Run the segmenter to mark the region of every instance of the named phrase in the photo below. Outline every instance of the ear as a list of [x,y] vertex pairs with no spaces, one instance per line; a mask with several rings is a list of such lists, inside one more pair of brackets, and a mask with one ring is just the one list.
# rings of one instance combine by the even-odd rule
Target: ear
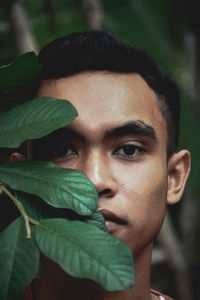
[[180,152],[175,153],[169,158],[168,165],[168,184],[167,203],[170,204],[174,204],[178,202],[180,200],[183,193],[188,176],[190,172],[190,166],[191,164],[190,155],[189,151],[185,150],[181,150]]
[[14,162],[19,161],[26,160],[25,156],[19,153],[15,152],[16,153],[12,153],[10,157],[10,162]]

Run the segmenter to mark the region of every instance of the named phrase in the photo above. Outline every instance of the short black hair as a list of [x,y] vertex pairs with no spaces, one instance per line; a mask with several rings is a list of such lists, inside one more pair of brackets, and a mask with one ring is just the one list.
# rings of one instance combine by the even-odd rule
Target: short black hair
[[167,154],[169,158],[175,151],[178,143],[179,129],[180,107],[179,92],[175,82],[163,73],[159,71],[154,61],[144,52],[135,48],[128,42],[101,30],[90,30],[86,31],[73,33],[67,36],[59,38],[51,42],[42,48],[39,54],[39,62],[43,67],[40,77],[40,81],[55,79],[66,77],[85,71],[107,71],[119,73],[137,73],[142,77],[157,96],[159,107],[166,121],[168,138],[167,141]]

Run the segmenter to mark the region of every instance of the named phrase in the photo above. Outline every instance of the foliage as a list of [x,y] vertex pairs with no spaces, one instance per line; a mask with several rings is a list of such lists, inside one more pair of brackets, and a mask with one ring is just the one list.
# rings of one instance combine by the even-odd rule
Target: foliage
[[34,93],[34,86],[36,83],[36,79],[41,69],[41,67],[38,63],[36,54],[33,52],[28,52],[18,58],[12,63],[7,65],[0,68],[0,104],[1,110],[4,110],[14,106],[14,105],[22,103],[29,99],[30,99],[32,93]]
[[[37,98],[37,101],[34,99],[25,103],[6,112],[0,116],[0,125],[1,129],[0,138],[1,139],[0,146],[12,148],[17,147],[25,140],[38,138],[59,128],[70,123],[77,115],[77,113],[75,109],[65,101],[48,97]],[[32,119],[30,119],[29,114],[30,109],[32,112]],[[17,134],[20,129],[20,135]]]
[[0,238],[1,249],[0,264],[1,275],[0,276],[0,299],[14,299],[19,296],[24,287],[29,281],[36,273],[38,268],[39,260],[39,251],[35,244],[34,239],[29,239],[25,238],[26,231],[22,217],[20,217],[13,222],[1,233]]
[[[96,281],[105,289],[110,291],[127,289],[131,289],[134,283],[134,265],[131,251],[124,242],[108,234],[103,217],[97,210],[97,196],[96,189],[86,176],[75,170],[61,168],[48,161],[19,161],[21,162],[5,163],[0,166],[0,190],[12,199],[18,208],[21,215],[7,226],[0,234],[0,300],[18,299],[27,283],[35,276],[38,268],[40,251],[45,255],[60,265],[65,271],[73,276],[83,278],[89,278]],[[9,110],[0,114],[0,122],[1,126],[0,143],[1,147],[7,147],[14,148],[20,145],[25,141],[42,137],[59,128],[67,126],[77,115],[76,109],[67,101],[46,97],[31,100],[20,104]],[[29,77],[27,70],[36,70],[34,74],[30,73],[30,81],[39,70],[34,54],[26,54],[10,65],[0,69],[0,75],[4,80],[4,85],[0,86],[1,92],[7,87],[8,94],[20,86],[27,85]],[[42,203],[51,208],[50,212],[32,200],[39,197]],[[58,210],[64,213],[57,217]],[[69,216],[73,215],[73,219]]]
[[[169,208],[174,223],[179,229],[181,243],[186,260],[190,265],[189,269],[194,293],[194,298],[198,298],[199,294],[198,276],[199,272],[199,243],[197,238],[199,225],[198,217],[199,205],[198,197],[200,193],[199,176],[199,155],[200,139],[198,133],[200,128],[199,117],[199,111],[193,104],[191,94],[193,86],[193,71],[192,66],[198,69],[198,50],[191,51],[194,46],[199,43],[199,35],[195,42],[192,38],[198,29],[199,19],[196,0],[189,1],[183,0],[129,0],[125,1],[121,0],[115,1],[99,0],[104,7],[104,29],[128,40],[136,46],[148,52],[155,60],[163,71],[172,75],[178,83],[181,93],[182,105],[180,149],[186,148],[190,150],[192,155],[192,168],[188,188],[183,200],[177,205]],[[81,31],[87,29],[81,9],[80,1],[68,0],[50,1],[53,8],[52,12],[48,11],[45,4],[48,1],[36,1],[21,0],[27,14],[28,20],[38,45],[38,49],[55,38],[77,31]],[[3,0],[0,9],[0,64],[6,64],[13,60],[18,53],[14,40],[14,35],[11,29],[11,21],[6,6],[16,0]],[[160,263],[157,279],[150,284],[155,288],[159,288],[166,293],[175,295],[178,289],[173,282],[177,282],[172,273],[168,276],[169,268],[163,272],[164,265]],[[24,93],[22,89],[21,95],[18,90],[13,96],[3,96],[11,108],[18,97],[19,104],[33,97],[29,94],[24,101]],[[31,195],[28,202],[31,207],[38,201]],[[0,151],[0,161],[9,151],[5,148]],[[96,222],[95,218],[91,220],[91,216],[84,216],[84,221]],[[50,25],[52,17],[54,21],[54,28]],[[5,217],[2,211],[1,224]],[[190,194],[197,196],[196,202]],[[83,220],[81,216],[76,214],[76,218]],[[28,210],[28,206],[23,200],[23,204]],[[32,86],[27,92],[33,91]],[[20,194],[20,202],[23,199]],[[155,273],[153,268],[153,272],[154,277]]]

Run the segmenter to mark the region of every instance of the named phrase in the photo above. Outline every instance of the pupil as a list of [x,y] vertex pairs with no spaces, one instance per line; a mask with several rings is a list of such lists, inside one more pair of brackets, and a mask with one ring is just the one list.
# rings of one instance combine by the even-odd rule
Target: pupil
[[124,147],[124,153],[127,155],[132,155],[135,151],[135,147],[131,145],[128,145]]

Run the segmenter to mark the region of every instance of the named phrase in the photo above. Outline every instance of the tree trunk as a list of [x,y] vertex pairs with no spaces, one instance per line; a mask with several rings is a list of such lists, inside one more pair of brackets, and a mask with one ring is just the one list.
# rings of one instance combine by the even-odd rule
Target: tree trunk
[[26,13],[20,1],[15,1],[10,10],[9,17],[11,29],[12,30],[17,49],[19,53],[19,54],[23,54],[25,52],[29,51],[33,51],[37,52],[37,47],[36,42],[31,31],[26,14]]
[[56,31],[56,15],[53,4],[52,0],[44,0],[44,3],[45,9],[48,15],[49,25],[51,32],[55,33]]
[[200,54],[199,56],[200,50],[200,42],[193,32],[188,32],[190,33],[187,33],[185,38],[186,48],[188,55],[189,60],[188,64],[189,80],[189,86],[188,90],[190,97],[190,99],[196,107],[199,113],[200,113],[200,66]]
[[[37,45],[28,22],[28,19],[25,11],[20,1],[16,1],[12,6],[9,13],[9,17],[11,29],[12,30],[17,49],[20,55],[24,53],[29,51],[33,51],[37,53]],[[32,143],[31,141],[27,141],[27,159],[30,160],[32,159]]]
[[104,16],[103,8],[101,2],[98,0],[80,0],[80,2],[87,25],[89,29],[102,29],[103,26]]
[[187,300],[192,299],[191,293],[188,276],[187,275],[188,268],[187,267],[187,262],[183,254],[182,249],[180,246],[180,243],[175,233],[175,232],[171,218],[168,212],[167,211],[165,218],[162,228],[158,237],[158,241],[164,252],[166,256],[166,259],[172,271],[172,275],[175,283],[177,295],[178,295],[178,299],[183,300]]
[[200,206],[199,195],[198,197],[189,186],[186,190],[186,195],[183,208],[181,214],[181,225],[183,233],[183,245],[184,255],[188,265],[188,272],[190,279],[192,289],[193,293],[193,299],[200,299],[199,279],[200,267],[200,255],[199,257],[200,249],[200,243],[199,239],[200,233],[200,220],[199,216]]

